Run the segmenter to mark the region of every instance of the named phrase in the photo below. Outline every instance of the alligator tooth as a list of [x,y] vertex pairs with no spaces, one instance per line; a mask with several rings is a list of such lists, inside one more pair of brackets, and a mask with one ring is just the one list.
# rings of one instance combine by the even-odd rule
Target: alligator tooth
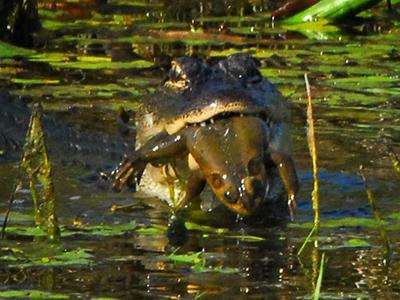
[[212,124],[214,124],[214,119],[212,117],[210,120],[211,125]]
[[242,113],[240,113],[240,117],[244,117],[244,114]]
[[206,122],[202,122],[200,123],[201,127],[205,127],[206,126]]

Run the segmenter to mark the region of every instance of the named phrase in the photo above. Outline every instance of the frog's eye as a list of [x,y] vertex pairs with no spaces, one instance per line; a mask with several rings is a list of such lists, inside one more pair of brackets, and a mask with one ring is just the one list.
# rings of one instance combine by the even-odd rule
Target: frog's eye
[[230,187],[224,194],[224,198],[227,202],[231,203],[235,203],[237,202],[239,198],[239,194],[237,189],[233,187]]
[[262,167],[263,162],[261,158],[257,157],[252,159],[251,159],[248,164],[248,168],[249,174],[253,176],[261,173]]
[[211,184],[213,188],[218,189],[222,187],[223,185],[223,181],[222,177],[218,174],[212,174],[210,178],[210,184]]

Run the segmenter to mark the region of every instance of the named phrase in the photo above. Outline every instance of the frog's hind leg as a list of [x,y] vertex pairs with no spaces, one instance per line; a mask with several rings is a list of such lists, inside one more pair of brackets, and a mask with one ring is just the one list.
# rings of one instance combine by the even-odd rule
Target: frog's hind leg
[[273,152],[270,154],[272,160],[278,168],[279,174],[282,180],[286,190],[288,194],[288,203],[291,219],[293,219],[294,210],[296,207],[296,196],[298,192],[299,188],[298,176],[294,164],[293,159],[288,155],[283,153]]

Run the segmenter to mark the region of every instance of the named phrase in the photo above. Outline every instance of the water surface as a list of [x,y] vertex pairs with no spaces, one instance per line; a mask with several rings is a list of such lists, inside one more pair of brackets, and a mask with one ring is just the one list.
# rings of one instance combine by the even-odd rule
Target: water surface
[[[109,297],[119,299],[163,298],[242,299],[281,299],[310,298],[316,278],[318,262],[323,251],[327,256],[322,289],[324,299],[397,299],[400,295],[399,232],[399,175],[392,166],[387,146],[399,154],[400,130],[400,53],[400,26],[398,19],[387,13],[383,4],[363,14],[361,19],[335,26],[318,24],[290,27],[270,23],[270,11],[278,5],[277,1],[163,1],[87,0],[78,1],[38,1],[44,30],[37,38],[35,50],[19,54],[0,57],[0,85],[30,101],[42,101],[47,115],[83,134],[80,140],[91,137],[87,146],[93,148],[93,139],[115,139],[116,143],[90,156],[83,151],[72,151],[58,140],[50,138],[50,154],[53,159],[60,223],[69,227],[78,221],[85,226],[127,224],[134,220],[139,227],[154,230],[121,230],[122,235],[79,234],[63,238],[61,247],[52,251],[85,249],[87,259],[71,265],[51,266],[45,258],[51,257],[45,244],[15,235],[1,242],[1,291],[32,290],[53,293],[39,296],[82,298]],[[131,137],[120,137],[115,118],[119,107],[135,110],[139,99],[154,91],[163,78],[170,57],[189,55],[215,60],[236,52],[248,52],[260,60],[262,73],[277,85],[290,102],[293,119],[293,151],[301,182],[298,212],[294,223],[259,228],[220,223],[230,231],[190,230],[188,243],[177,254],[201,253],[206,268],[196,269],[199,264],[177,262],[168,257],[174,250],[164,234],[170,210],[164,203],[128,192],[114,193],[97,179],[100,172],[110,170],[132,144]],[[295,255],[310,229],[298,226],[313,219],[311,200],[312,180],[311,165],[306,138],[306,99],[303,74],[308,73],[315,109],[319,154],[322,227],[318,249],[309,245],[302,256]],[[376,198],[379,212],[387,223],[387,234],[391,242],[392,254],[389,261],[371,211],[359,170],[361,164]],[[17,163],[14,158],[0,161],[0,188],[1,210],[5,210]],[[17,195],[14,211],[23,214],[31,214],[30,194],[23,191]],[[22,266],[21,260],[14,264],[5,257],[20,250],[28,263],[35,256],[40,257],[42,264]],[[136,203],[135,209],[111,211],[113,205],[126,205]],[[11,223],[30,224],[30,221],[11,219]],[[242,238],[250,235],[264,238],[254,240]]]

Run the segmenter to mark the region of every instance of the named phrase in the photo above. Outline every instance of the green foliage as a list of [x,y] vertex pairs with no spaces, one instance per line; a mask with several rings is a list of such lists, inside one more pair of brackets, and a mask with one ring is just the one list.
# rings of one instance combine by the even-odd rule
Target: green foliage
[[322,283],[323,276],[325,264],[325,253],[322,253],[322,256],[320,262],[320,266],[319,273],[317,281],[317,283],[313,296],[313,300],[317,300],[320,298],[320,294]]
[[218,273],[229,274],[236,273],[240,270],[236,268],[228,268],[220,266],[213,267],[211,266],[206,266],[206,259],[202,257],[204,253],[200,252],[189,254],[176,254],[176,250],[168,256],[168,259],[176,263],[180,263],[191,264],[191,268],[194,272],[201,273],[210,273],[208,272]]
[[[351,227],[361,227],[373,229],[379,229],[379,224],[374,220],[370,218],[365,218],[345,217],[347,218],[331,219],[325,219],[321,221],[320,226],[322,228],[330,228]],[[386,229],[384,230],[393,231],[400,230],[400,222],[390,222],[387,220],[382,222],[382,226]],[[288,225],[289,227],[303,229],[310,229],[314,226],[312,222],[308,222],[304,223],[292,223]]]
[[11,77],[10,82],[18,84],[29,85],[48,85],[52,84],[52,85],[61,83],[60,82],[60,80],[56,79],[42,79],[38,78],[32,79],[16,78],[12,78]]
[[[10,299],[8,298],[15,299],[71,299],[71,297],[75,298],[84,298],[86,295],[81,295],[77,293],[68,294],[64,293],[55,293],[38,290],[8,290],[4,291],[0,291],[0,298],[3,299]],[[92,300],[116,300],[119,298],[105,297],[91,297]]]
[[225,234],[229,232],[229,230],[225,228],[215,228],[210,226],[197,224],[198,223],[188,222],[189,221],[185,222],[185,227],[189,230],[195,230],[200,231],[206,233]]
[[167,227],[165,226],[155,226],[151,227],[145,227],[139,228],[135,231],[138,233],[144,235],[156,235],[165,234]]
[[60,231],[58,226],[58,222],[56,214],[54,189],[52,175],[52,167],[48,156],[45,138],[43,133],[41,117],[42,117],[42,107],[36,103],[33,107],[24,145],[22,158],[17,173],[9,203],[8,209],[4,218],[2,230],[2,237],[5,234],[7,222],[12,206],[17,185],[22,181],[23,176],[27,175],[29,182],[29,188],[32,196],[34,211],[34,221],[36,226],[30,234],[38,234],[38,228],[44,228],[47,234],[47,238],[51,241],[56,242],[60,240]]
[[61,233],[62,237],[66,237],[70,236],[79,235],[99,237],[103,237],[116,236],[122,235],[137,228],[137,225],[135,221],[130,221],[132,222],[124,224],[104,225],[86,226],[82,226],[75,228],[63,228]]
[[344,246],[350,248],[368,248],[372,246],[367,242],[367,241],[359,239],[354,238],[346,241],[345,242]]
[[314,5],[282,21],[283,24],[297,24],[297,23],[313,21],[320,18],[333,21],[337,21],[345,18],[349,16],[355,15],[364,10],[380,2],[380,0],[322,0]]
[[[137,228],[136,222],[132,221],[132,222],[124,224],[106,225],[82,226],[76,227],[69,227],[61,226],[61,237],[81,236],[94,237],[102,237],[117,236],[122,235]],[[42,237],[46,236],[46,232],[39,227],[15,226],[8,226],[6,230],[7,234],[17,236],[38,237]],[[146,230],[142,229],[138,229],[138,232],[142,233]]]
[[70,296],[66,294],[54,293],[37,290],[9,290],[7,291],[0,291],[0,297],[3,299],[11,298],[16,299],[70,299]]
[[4,59],[5,58],[9,58],[19,56],[27,56],[34,55],[36,52],[33,50],[19,47],[15,46],[12,45],[2,41],[0,41],[0,58]]
[[47,248],[41,249],[37,249],[33,252],[23,251],[16,249],[11,249],[11,254],[8,254],[0,256],[0,261],[4,261],[8,262],[10,267],[28,268],[33,267],[53,267],[60,266],[83,265],[87,265],[91,263],[93,259],[93,255],[84,249],[79,249],[68,251],[63,251],[59,249]]
[[201,257],[202,253],[202,251],[190,254],[176,254],[176,251],[175,251],[169,255],[168,256],[169,259],[174,262],[179,263],[184,263],[197,264],[204,261],[203,260]]
[[319,223],[318,226],[314,223],[312,228],[311,230],[303,242],[302,246],[299,249],[297,253],[297,255],[301,255],[301,254],[310,240],[311,240],[311,238],[315,231],[316,230],[318,229]]

